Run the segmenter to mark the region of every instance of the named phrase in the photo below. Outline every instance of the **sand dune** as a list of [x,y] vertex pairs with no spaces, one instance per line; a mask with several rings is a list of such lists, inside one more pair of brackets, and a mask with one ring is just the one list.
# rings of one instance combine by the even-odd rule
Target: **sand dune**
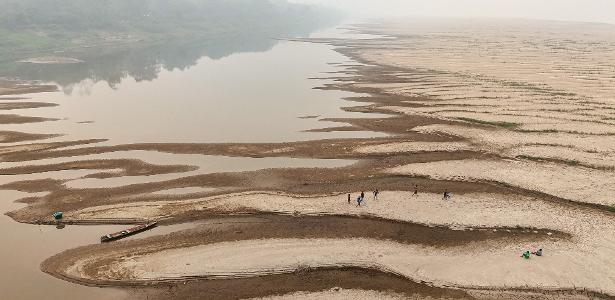
[[585,168],[549,163],[538,163],[530,161],[513,161],[460,160],[456,161],[444,161],[414,164],[392,168],[390,173],[420,176],[428,176],[435,179],[464,181],[479,181],[483,180],[503,183],[526,189],[544,193],[572,201],[610,206],[615,204],[612,196],[615,191],[615,186],[611,183],[612,172],[594,170]]

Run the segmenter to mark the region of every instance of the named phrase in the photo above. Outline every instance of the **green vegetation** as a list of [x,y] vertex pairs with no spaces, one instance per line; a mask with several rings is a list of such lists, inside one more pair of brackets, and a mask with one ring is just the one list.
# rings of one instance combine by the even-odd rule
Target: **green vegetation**
[[488,125],[500,127],[510,129],[518,127],[521,124],[509,122],[498,122],[488,121],[470,118],[462,117],[458,117],[457,119],[468,122],[486,125]]
[[34,56],[48,55],[67,56],[76,52],[103,47],[123,47],[134,44],[154,43],[170,39],[192,39],[204,37],[231,35],[241,30],[248,32],[254,35],[265,32],[271,37],[283,37],[304,34],[316,28],[332,24],[339,18],[336,12],[312,6],[288,3],[281,1],[255,0],[120,0],[0,0],[0,62],[12,61]]
[[[185,69],[193,65],[202,57],[217,59],[236,53],[268,51],[278,42],[277,38],[306,36],[313,31],[336,24],[340,17],[337,12],[319,7],[285,2],[280,0],[50,0],[0,0],[0,77],[6,77],[57,83],[69,94],[73,84],[87,78],[95,82],[104,81],[112,87],[129,76],[138,81],[155,79],[161,70]],[[39,57],[65,57],[79,59],[83,63],[46,65],[22,63],[17,61]]]
[[70,0],[0,0],[2,7],[0,11],[0,27],[10,31],[33,32],[95,32],[102,31],[119,33],[144,32],[152,34],[168,33],[170,31],[178,31],[192,32],[196,30],[219,31],[240,26],[244,27],[249,24],[261,27],[273,27],[286,26],[308,20],[327,19],[333,16],[332,12],[305,5],[292,4],[281,1],[257,0],[172,0]]

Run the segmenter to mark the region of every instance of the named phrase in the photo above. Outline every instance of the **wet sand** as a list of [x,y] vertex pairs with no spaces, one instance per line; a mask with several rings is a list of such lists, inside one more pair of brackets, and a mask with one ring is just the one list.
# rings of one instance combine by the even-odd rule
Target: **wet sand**
[[[53,92],[57,91],[57,85],[45,85],[34,83],[30,83],[12,80],[0,79],[0,96],[11,95],[17,95],[33,93],[49,92]],[[14,100],[10,97],[7,97],[7,99]]]
[[[612,99],[615,57],[604,48],[615,43],[605,32],[605,25],[587,24],[590,35],[581,35],[566,23],[545,23],[555,34],[537,31],[525,24],[487,24],[469,22],[460,26],[446,23],[376,24],[355,27],[356,31],[394,37],[353,40],[313,38],[310,42],[330,44],[355,62],[338,65],[345,73],[320,87],[324,90],[340,90],[366,94],[348,99],[360,104],[343,110],[367,114],[365,118],[321,118],[341,125],[307,130],[315,132],[380,132],[387,136],[264,143],[145,143],[100,145],[104,140],[68,140],[5,145],[0,150],[1,160],[24,165],[1,168],[2,173],[22,176],[18,181],[5,183],[0,188],[45,193],[20,200],[27,205],[7,214],[18,222],[47,223],[53,210],[64,210],[67,222],[122,222],[129,218],[157,220],[164,224],[216,219],[218,223],[167,235],[71,249],[47,259],[41,268],[53,276],[81,284],[122,287],[134,297],[161,299],[196,297],[205,293],[215,298],[234,299],[255,297],[344,299],[348,297],[371,298],[549,299],[555,297],[565,299],[615,298],[614,202],[611,198],[615,128]],[[138,159],[80,160],[80,156],[107,155],[133,151],[256,158],[305,158],[323,160],[324,166],[292,168],[277,167],[192,174],[194,167],[178,164],[160,164]],[[97,179],[147,176],[152,180],[119,186],[73,187],[71,181],[88,178]],[[36,174],[69,170],[80,171],[61,181]],[[525,260],[518,257],[522,251],[544,248],[546,255]],[[476,50],[464,51],[477,35],[489,41]],[[352,164],[326,168],[327,159],[355,160]],[[365,206],[356,207],[356,197],[362,190],[367,193]],[[511,34],[503,38],[497,27],[507,25]],[[579,64],[595,66],[590,74],[578,69]],[[378,200],[372,198],[370,190],[377,188],[382,192]],[[452,200],[441,199],[444,190],[452,192]],[[528,48],[519,47],[529,41],[539,44]],[[175,178],[164,178],[163,173],[178,173]],[[416,184],[420,196],[411,196]],[[371,114],[390,115],[386,117],[367,117]],[[24,135],[21,141],[38,139]],[[28,165],[43,159],[44,164]],[[246,224],[237,219],[250,218]]]

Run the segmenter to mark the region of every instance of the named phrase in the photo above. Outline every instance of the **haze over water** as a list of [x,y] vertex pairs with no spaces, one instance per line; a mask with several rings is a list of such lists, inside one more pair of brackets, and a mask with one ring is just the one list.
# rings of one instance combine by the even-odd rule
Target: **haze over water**
[[[353,117],[361,114],[344,112],[339,108],[346,105],[342,99],[353,94],[343,92],[312,89],[328,81],[307,78],[328,76],[327,72],[340,70],[327,62],[342,62],[345,58],[326,45],[282,41],[265,52],[236,53],[216,60],[206,57],[201,58],[192,66],[184,69],[160,70],[155,79],[138,81],[131,75],[110,87],[106,81],[93,82],[90,78],[72,84],[63,92],[31,95],[34,101],[58,103],[59,107],[37,109],[35,115],[63,120],[38,124],[23,124],[7,126],[7,130],[25,130],[31,132],[68,134],[63,139],[109,138],[114,143],[165,142],[274,142],[322,138],[367,136],[374,134],[358,133],[305,133],[304,130],[337,125],[330,122],[318,122],[318,118],[301,119],[302,116],[318,116],[322,118]],[[27,115],[32,111],[24,110],[15,113]]]
[[[341,63],[348,60],[327,45],[285,41],[280,39],[305,36],[324,27],[320,24],[307,24],[298,29],[288,25],[288,32],[255,33],[249,28],[229,32],[228,38],[217,37],[193,42],[182,40],[98,53],[92,49],[80,54],[78,63],[41,64],[6,60],[0,77],[39,81],[58,85],[61,91],[27,95],[27,101],[57,103],[57,107],[11,110],[12,114],[53,118],[58,121],[2,125],[3,130],[21,132],[63,134],[46,142],[98,138],[109,139],[107,145],[148,142],[275,142],[337,137],[378,136],[373,133],[352,132],[340,133],[307,133],[303,130],[339,125],[331,122],[319,122],[317,118],[298,118],[305,116],[336,117],[352,117],[360,114],[343,112],[340,107],[350,104],[342,99],[354,94],[314,89],[328,81],[309,77],[328,77],[326,73],[340,70],[328,63]],[[106,299],[121,295],[112,290],[86,287],[59,280],[41,272],[38,265],[46,258],[67,249],[97,242],[101,235],[118,230],[126,226],[70,226],[59,230],[52,226],[20,224],[3,214],[0,218],[0,238],[12,246],[0,249],[1,264],[12,271],[0,274],[3,296],[12,299]],[[97,171],[71,170],[2,177],[2,184],[16,181],[48,178],[69,180],[67,184],[82,187],[112,186],[154,181],[212,172],[241,171],[275,167],[327,167],[347,165],[351,161],[335,160],[323,161],[306,159],[274,158],[259,159],[212,157],[197,155],[178,155],[141,151],[52,159],[32,163],[36,165],[88,159],[126,158],[161,164],[190,164],[200,167],[196,172],[151,176],[120,177],[115,180],[80,179]],[[21,208],[12,201],[35,194],[3,190],[0,194],[4,199],[0,208],[2,213]],[[45,57],[44,53],[32,55],[32,61]],[[66,57],[69,53],[51,53],[52,57]],[[149,234],[159,234],[172,229],[161,228]],[[2,168],[23,165],[4,162]],[[0,97],[1,101],[8,102],[8,97]]]
[[[13,100],[0,96],[0,102],[47,102],[59,106],[30,109],[16,109],[3,113],[57,119],[44,122],[2,125],[3,131],[62,135],[42,141],[7,143],[3,146],[94,139],[109,139],[86,147],[142,143],[213,143],[282,142],[336,138],[378,137],[386,134],[363,131],[306,132],[311,129],[347,125],[343,123],[319,121],[324,118],[376,117],[383,115],[346,112],[340,107],[358,105],[343,98],[365,95],[316,88],[335,81],[329,77],[341,76],[346,64],[357,64],[336,52],[331,45],[287,40],[297,37],[319,37],[352,38],[358,35],[332,28],[330,20],[296,24],[283,18],[276,27],[256,30],[249,25],[211,33],[192,39],[194,32],[184,32],[167,40],[158,40],[159,31],[102,35],[104,41],[118,47],[100,47],[83,37],[101,33],[64,30],[60,33],[20,32],[20,24],[13,24],[13,30],[0,29],[6,42],[0,45],[0,77],[56,84],[60,91],[25,95],[28,99]],[[425,23],[417,22],[396,32],[401,39],[387,39],[390,52],[382,56],[382,39],[365,42],[364,54],[374,60],[417,72],[398,76],[399,82],[384,83],[378,86],[391,88],[390,92],[414,96],[431,101],[410,108],[419,113],[469,120],[478,116],[497,124],[515,124],[511,118],[540,120],[523,125],[533,130],[554,131],[550,126],[579,122],[573,129],[597,134],[614,135],[595,124],[614,125],[615,113],[602,109],[613,102],[615,57],[609,51],[615,44],[611,26],[535,22],[511,29],[510,24],[469,22],[465,25],[439,20]],[[20,224],[5,215],[0,215],[0,237],[9,247],[0,248],[0,265],[11,271],[0,273],[1,295],[10,299],[105,299],[119,295],[117,291],[76,285],[52,277],[38,270],[41,261],[64,250],[98,242],[101,235],[118,230],[126,226],[69,226],[61,230],[52,226]],[[109,188],[164,181],[217,172],[236,172],[275,168],[330,168],[350,165],[355,161],[277,157],[257,158],[178,154],[139,150],[0,163],[0,169],[91,160],[129,159],[154,164],[195,166],[197,170],[165,174],[125,176],[106,178],[85,177],[104,171],[112,173],[122,169],[74,169],[26,174],[7,174],[0,176],[0,184],[29,180],[50,179],[64,180],[59,184],[72,189]],[[5,213],[24,206],[13,201],[42,194],[0,190],[0,212]],[[20,40],[33,42],[32,48],[49,47],[45,53],[24,52],[25,57],[17,57]],[[157,194],[181,194],[208,191],[209,187],[190,187],[162,190]],[[79,46],[81,50],[61,49],[44,38],[57,36]],[[168,232],[193,226],[182,224],[157,229],[138,237]],[[396,26],[369,25],[373,28],[394,31]],[[460,106],[454,108],[432,105],[436,102]],[[522,102],[517,110],[510,109],[514,101]],[[142,19],[148,20],[149,15],[137,10]],[[549,108],[558,113],[558,119],[550,115]],[[257,17],[251,24],[266,22]],[[561,115],[565,104],[570,111]],[[475,105],[475,111],[463,111]],[[532,25],[544,29],[536,31]]]

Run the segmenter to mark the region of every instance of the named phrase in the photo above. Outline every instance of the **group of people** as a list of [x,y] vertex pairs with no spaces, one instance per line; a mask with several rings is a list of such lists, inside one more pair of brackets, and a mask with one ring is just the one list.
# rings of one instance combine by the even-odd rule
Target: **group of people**
[[529,259],[532,253],[533,254],[537,256],[542,256],[543,254],[543,250],[541,249],[536,250],[538,251],[532,252],[531,252],[528,250],[522,253],[521,257],[527,259]]
[[[362,191],[360,195],[357,198],[357,207],[361,206],[365,199],[365,193]],[[377,189],[376,188],[373,192],[373,199],[376,200],[377,200],[379,194],[379,190]],[[351,202],[351,194],[348,194],[348,204],[352,203]]]
[[[543,256],[543,250],[539,248],[536,252],[531,252],[528,250],[522,253],[521,257],[525,259],[529,259],[532,254],[538,256]],[[360,207],[363,203],[365,199],[365,194],[363,190],[356,200],[357,202],[357,207]],[[451,194],[445,189],[443,196],[443,200],[451,200]],[[380,191],[376,188],[373,192],[373,200],[377,200]],[[417,184],[414,185],[414,190],[412,195],[413,197],[418,196],[418,188],[419,188]],[[351,203],[351,194],[349,193],[347,196],[348,205]]]
[[[361,206],[365,199],[365,193],[362,191],[360,195],[356,198],[357,203],[357,207]],[[450,200],[451,198],[451,193],[446,190],[446,188],[443,194],[443,200]],[[414,190],[412,196],[414,197],[418,197],[419,196],[418,191],[419,187],[416,183],[414,186]],[[377,189],[376,188],[373,192],[373,200],[377,200],[379,194],[379,190]],[[351,196],[350,192],[347,196],[348,205],[349,204],[351,203]]]
[[[521,257],[525,259],[529,259],[532,254],[538,256],[543,256],[543,250],[541,249],[536,250],[538,251],[532,252],[528,250],[522,253]],[[360,195],[356,198],[357,203],[357,207],[361,206],[365,199],[365,193],[362,191]],[[451,199],[451,195],[446,188],[443,194],[443,200],[449,200]],[[379,190],[375,189],[373,192],[373,200],[377,200],[379,194]],[[412,196],[418,196],[418,186],[419,185],[415,184],[414,189]],[[348,204],[352,203],[351,202],[351,194],[348,194]]]

